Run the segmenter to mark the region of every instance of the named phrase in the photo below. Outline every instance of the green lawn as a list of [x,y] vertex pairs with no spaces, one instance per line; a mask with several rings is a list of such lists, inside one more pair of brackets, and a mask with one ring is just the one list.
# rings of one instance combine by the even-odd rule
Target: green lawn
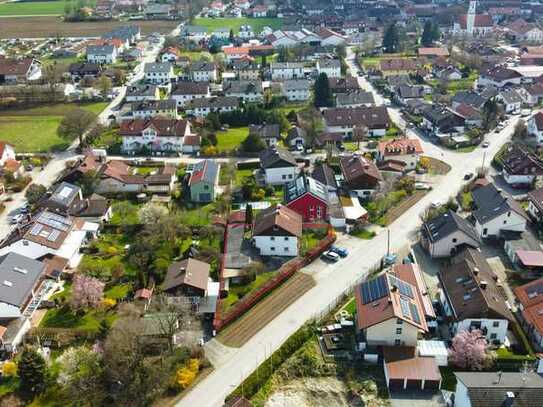
[[317,246],[320,241],[326,236],[326,229],[320,230],[312,230],[304,231],[302,236],[301,243],[301,253],[303,254]]
[[101,321],[105,319],[112,324],[116,317],[114,313],[106,313],[96,310],[90,310],[86,312],[81,316],[74,313],[67,306],[48,310],[43,319],[40,326],[48,328],[78,328],[86,331],[97,332]]
[[274,110],[277,110],[285,115],[287,115],[292,111],[298,112],[302,110],[308,106],[308,104],[306,103],[286,103],[279,107]]
[[247,169],[239,170],[239,168],[236,172],[235,179],[235,185],[237,186],[241,186],[243,182],[243,180],[247,178],[252,176],[254,171],[253,169]]
[[4,3],[0,4],[0,16],[18,16],[57,15],[63,15],[65,3],[63,0],[55,0],[53,1],[23,2]]
[[282,19],[276,18],[196,18],[194,21],[194,25],[206,27],[209,33],[210,33],[219,28],[228,28],[233,29],[235,33],[238,33],[241,25],[250,25],[255,33],[255,34],[259,34],[266,25],[274,29],[280,29],[283,24]]
[[115,201],[112,206],[113,214],[110,223],[117,225],[132,225],[139,224],[139,219],[138,212],[141,207],[141,205],[136,204],[131,201],[125,200],[127,201]]
[[183,209],[181,218],[183,223],[189,226],[200,226],[209,225],[214,213],[215,207],[214,203],[210,203],[205,205],[197,205],[193,208],[185,208]]
[[247,136],[249,132],[248,126],[241,128],[231,128],[224,132],[220,131],[216,133],[218,142],[217,147],[219,152],[228,151],[234,150],[239,147],[241,143]]
[[354,236],[358,238],[368,240],[373,238],[374,236],[375,238],[375,232],[366,230],[367,229],[360,229],[358,230],[354,230],[350,232],[350,235]]
[[[3,140],[7,141],[15,145],[17,152],[46,152],[52,150],[59,150],[67,147],[68,142],[57,136],[56,131],[59,124],[63,116],[67,111],[77,108],[78,104],[55,104],[51,105],[33,108],[16,110],[7,110],[0,112],[0,134]],[[103,110],[107,104],[105,103],[92,103],[81,105],[81,107],[94,113],[97,114]]]
[[342,308],[351,314],[352,315],[354,315],[356,312],[356,301],[354,297]]
[[130,292],[132,289],[132,285],[130,284],[118,284],[113,286],[104,292],[104,297],[107,298],[117,300],[125,298]]
[[226,310],[234,305],[238,301],[242,298],[247,295],[252,291],[257,289],[260,287],[271,278],[276,274],[275,270],[270,272],[265,272],[257,275],[254,281],[248,284],[242,285],[231,285],[229,290],[228,295],[223,302],[224,310]]

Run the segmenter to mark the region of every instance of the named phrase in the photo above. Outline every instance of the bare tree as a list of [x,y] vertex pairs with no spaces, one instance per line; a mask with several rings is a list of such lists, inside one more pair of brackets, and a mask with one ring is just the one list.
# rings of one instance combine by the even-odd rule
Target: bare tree
[[172,298],[164,296],[158,296],[153,299],[150,310],[157,322],[161,336],[167,338],[170,353],[174,348],[174,338],[175,334],[190,327],[195,322],[194,313],[192,310],[192,305],[190,299],[186,297],[176,298]]

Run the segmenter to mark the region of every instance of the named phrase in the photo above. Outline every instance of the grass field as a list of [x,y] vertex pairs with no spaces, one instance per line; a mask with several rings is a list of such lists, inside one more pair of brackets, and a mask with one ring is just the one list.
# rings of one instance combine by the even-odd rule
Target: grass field
[[266,25],[274,29],[278,29],[282,27],[283,23],[281,19],[277,18],[218,18],[214,19],[210,18],[195,18],[194,25],[206,27],[209,33],[220,28],[228,28],[233,29],[235,33],[239,32],[240,25],[250,25],[255,33],[255,34],[259,34]]
[[[68,110],[77,108],[76,104],[57,104],[53,105],[21,110],[7,110],[0,113],[0,132],[2,139],[15,145],[17,152],[46,152],[52,150],[59,150],[65,148],[68,143],[56,135],[56,130],[63,116]],[[94,103],[81,106],[82,107],[97,114],[103,110],[107,104],[105,103]]]
[[225,132],[217,131],[217,140],[218,142],[217,147],[220,152],[233,150],[239,147],[241,143],[247,136],[249,131],[248,127],[243,128],[230,128]]
[[63,14],[65,4],[64,0],[56,0],[52,1],[22,2],[0,3],[0,16],[41,16],[50,15],[54,16]]
[[[40,38],[52,36],[71,37],[97,37],[108,31],[127,24],[123,21],[74,22],[75,23],[62,22],[58,17],[52,16],[28,17],[6,17],[2,18],[0,14],[0,39],[11,38]],[[176,27],[179,21],[167,20],[154,20],[152,21],[138,21],[137,24],[140,28],[143,35],[149,34],[153,32],[168,33]],[[36,3],[25,3],[30,5]]]

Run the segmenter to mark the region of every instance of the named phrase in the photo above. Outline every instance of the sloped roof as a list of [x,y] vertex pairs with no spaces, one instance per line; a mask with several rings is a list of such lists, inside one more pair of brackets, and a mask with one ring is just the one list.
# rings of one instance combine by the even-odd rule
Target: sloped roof
[[260,235],[268,232],[274,228],[278,228],[294,236],[299,237],[302,235],[302,216],[294,211],[283,205],[276,205],[263,210],[258,213],[255,219],[253,230],[253,235]]
[[475,229],[467,220],[461,217],[453,211],[449,210],[447,212],[427,222],[423,225],[426,236],[431,242],[436,242],[446,237],[459,230],[477,242],[480,242],[480,238]]
[[200,182],[206,182],[210,184],[215,184],[218,178],[219,174],[219,164],[212,160],[204,160],[195,164],[191,175],[189,181],[189,186],[192,186]]
[[490,183],[488,185],[479,187],[472,191],[473,200],[477,208],[473,213],[473,216],[482,224],[484,224],[500,215],[509,211],[513,211],[525,218],[528,217],[520,205],[511,197],[496,188],[494,184]]
[[[493,27],[493,23],[492,18],[490,15],[484,14],[479,14],[475,16],[474,25],[474,27]],[[460,26],[463,30],[467,28],[467,15],[462,15],[460,16],[459,17],[459,22]]]
[[168,269],[166,276],[162,285],[162,289],[166,291],[177,287],[181,285],[186,285],[198,288],[202,290],[206,290],[209,277],[210,268],[210,264],[194,259],[190,258],[184,260],[172,263]]
[[409,139],[404,138],[400,139],[394,139],[386,141],[379,142],[378,147],[379,152],[384,156],[392,156],[410,154],[422,154],[423,150],[419,140],[417,139]]
[[317,198],[326,203],[328,202],[328,195],[326,186],[322,183],[304,174],[303,174],[294,180],[289,182],[285,186],[285,203],[289,203],[297,199],[303,195],[309,194]]
[[296,166],[297,164],[295,159],[293,155],[288,151],[282,148],[278,148],[270,147],[262,152],[260,155],[260,162],[263,169],[268,168],[273,166],[281,162],[289,166]]
[[147,119],[136,119],[122,122],[120,127],[119,134],[121,136],[129,136],[140,135],[145,130],[151,127],[156,130],[158,136],[171,137],[184,137],[188,124],[187,120],[172,119],[158,116]]

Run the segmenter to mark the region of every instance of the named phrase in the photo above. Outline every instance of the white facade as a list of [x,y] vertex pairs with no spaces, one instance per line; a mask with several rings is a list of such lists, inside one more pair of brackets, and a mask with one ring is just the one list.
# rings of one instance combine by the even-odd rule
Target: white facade
[[167,72],[157,71],[153,71],[145,72],[145,76],[144,77],[145,81],[150,83],[157,84],[169,84],[174,77],[174,75],[173,67]]
[[253,238],[255,246],[259,249],[261,256],[298,256],[298,238],[295,236],[264,236],[254,236]]
[[273,168],[263,169],[264,173],[265,179],[266,184],[277,185],[284,184],[295,179],[299,171],[298,166],[288,166],[290,167]]
[[223,106],[217,109],[212,109],[211,107],[207,106],[198,106],[200,107],[192,108],[188,108],[184,111],[189,115],[192,115],[196,117],[207,117],[208,113],[215,112],[222,113],[234,111],[236,108],[233,106]]
[[112,178],[107,178],[102,180],[101,180],[96,189],[96,192],[100,194],[128,193],[138,193],[143,191],[144,187],[144,183],[125,183],[119,180]]
[[[343,136],[343,138],[349,138],[353,136],[353,129],[354,125],[350,124],[345,126],[332,126],[326,125],[326,131],[330,133],[341,133]],[[373,137],[381,137],[386,135],[386,129],[368,129],[368,136]]]
[[381,156],[379,153],[379,159],[382,160],[389,160],[400,161],[406,164],[406,170],[410,170],[415,169],[419,160],[419,155],[415,153],[413,154],[391,155]]
[[158,116],[164,116],[169,118],[176,119],[179,117],[176,109],[154,109],[152,110],[136,110],[132,112],[132,117],[129,119],[144,119],[153,117]]
[[317,63],[316,68],[319,74],[324,73],[326,74],[328,78],[341,78],[341,66],[321,66],[321,62],[317,60]]
[[529,134],[535,137],[536,141],[538,145],[543,144],[543,129],[538,129],[538,127],[536,122],[535,115],[528,120],[527,125],[527,129]]
[[457,380],[457,382],[455,392],[454,406],[457,407],[471,407],[471,401],[468,392],[468,388],[459,380]]
[[199,71],[201,70],[192,71],[192,77],[193,81],[198,82],[216,82],[218,77],[216,68],[212,70],[208,71]]
[[532,174],[523,175],[525,174],[517,175],[511,175],[509,174],[505,171],[503,171],[502,174],[503,177],[506,182],[511,185],[520,184],[532,184],[536,176]]
[[479,75],[477,82],[477,86],[485,88],[486,87],[495,87],[502,88],[506,86],[517,85],[521,85],[521,77],[511,78],[512,79],[497,80],[483,75]]
[[177,136],[164,136],[158,135],[157,131],[152,127],[149,127],[143,131],[140,135],[132,136],[122,136],[122,148],[123,152],[129,153],[141,150],[142,147],[146,147],[153,151],[170,152],[181,152],[183,148],[184,135],[185,136],[190,134],[190,126],[186,126],[185,134],[179,137]]
[[384,346],[416,346],[417,342],[419,329],[413,325],[397,318],[390,318],[390,319],[369,327],[364,330],[367,344],[373,346],[383,345]]
[[496,217],[481,225],[477,219],[475,223],[475,229],[481,237],[499,236],[501,230],[522,232],[526,230],[526,219],[512,210],[508,212]]
[[178,107],[183,107],[187,104],[186,103],[194,99],[201,98],[207,98],[211,96],[211,95],[208,88],[208,90],[206,94],[172,94],[170,97],[176,101]]
[[283,96],[289,101],[304,101],[309,100],[310,96],[310,92],[309,88],[301,89],[297,88],[293,89],[283,86]]
[[92,63],[103,64],[112,64],[116,62],[117,60],[117,52],[115,48],[112,49],[114,50],[110,53],[105,53],[95,54],[93,53],[87,54],[87,61]]
[[263,100],[263,93],[259,92],[233,92],[229,90],[228,89],[225,93],[226,96],[233,97],[243,100],[243,102],[262,102]]
[[453,233],[435,242],[428,242],[428,247],[427,249],[432,258],[449,257],[452,253],[456,247],[463,245],[469,245],[473,247],[479,247],[479,242],[459,230],[458,230]]
[[542,215],[540,211],[539,211],[530,199],[528,205],[527,211],[532,217],[538,221],[541,221],[542,219]]
[[304,78],[304,70],[303,65],[299,64],[290,64],[287,66],[283,66],[283,64],[276,65],[272,64],[271,69],[272,81],[283,80]]
[[4,149],[1,156],[0,157],[0,166],[4,166],[5,162],[9,160],[15,160],[16,156],[14,148],[9,144],[5,143],[4,145]]

